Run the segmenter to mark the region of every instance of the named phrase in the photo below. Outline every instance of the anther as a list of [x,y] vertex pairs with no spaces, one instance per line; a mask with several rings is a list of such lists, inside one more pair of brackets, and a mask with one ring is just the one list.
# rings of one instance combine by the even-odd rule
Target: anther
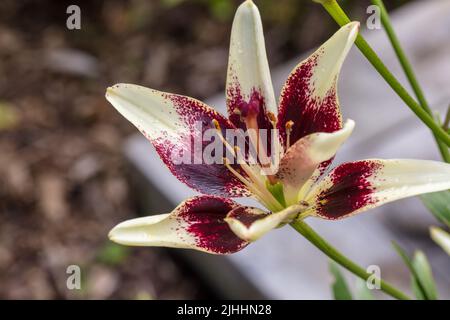
[[219,122],[215,119],[213,119],[212,122],[215,127],[217,130],[221,130],[221,128]]
[[268,113],[267,111],[267,115],[269,119],[272,123],[276,123],[277,120],[275,115],[273,115],[275,114],[269,111]]
[[294,124],[295,123],[291,120],[290,120],[286,122],[285,126],[286,130],[291,131]]
[[287,150],[290,146],[290,137],[294,123],[292,120],[288,120],[285,125],[286,131],[286,148]]

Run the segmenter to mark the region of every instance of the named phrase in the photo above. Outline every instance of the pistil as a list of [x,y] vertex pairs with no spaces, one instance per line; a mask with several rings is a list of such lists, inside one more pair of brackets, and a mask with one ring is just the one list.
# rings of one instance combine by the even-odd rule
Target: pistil
[[[241,117],[241,121],[245,123],[248,133],[250,143],[256,151],[257,157],[261,166],[261,170],[267,178],[271,184],[275,184],[277,180],[273,174],[267,174],[267,171],[271,168],[272,162],[270,158],[267,154],[266,149],[261,144],[260,129],[258,123],[258,116],[261,111],[261,101],[253,96],[248,103],[244,102],[243,101],[237,110]],[[268,117],[272,124],[272,126],[276,125],[276,117],[272,114],[268,113]]]

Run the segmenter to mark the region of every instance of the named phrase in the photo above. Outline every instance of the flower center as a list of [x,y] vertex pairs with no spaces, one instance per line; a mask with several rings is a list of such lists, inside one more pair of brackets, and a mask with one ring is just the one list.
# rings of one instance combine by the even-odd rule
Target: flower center
[[[256,151],[257,162],[258,162],[264,175],[271,184],[276,184],[277,180],[275,176],[271,171],[271,167],[273,163],[272,159],[269,157],[266,149],[262,143],[262,137],[261,137],[258,119],[260,114],[264,110],[262,105],[263,101],[258,96],[252,95],[249,102],[241,101],[236,110],[235,108],[235,113],[240,115],[240,119],[246,126],[249,138],[250,148]],[[272,125],[272,130],[276,130],[276,118],[270,111],[267,115]],[[274,154],[274,150],[272,150],[272,154]]]
[[[235,167],[233,167],[228,158],[223,158],[224,164],[232,174],[248,188],[258,199],[262,203],[268,208],[273,211],[278,211],[284,208],[283,206],[266,187],[266,176],[269,181],[271,180],[267,176],[261,175],[262,169],[257,161],[252,161],[252,164],[247,164],[245,155],[242,152],[238,146],[231,146],[229,142],[223,137],[222,131],[220,125],[215,118],[212,122],[216,129],[218,137],[220,138],[223,144],[233,157],[236,162],[245,174],[245,176]],[[253,142],[250,134],[250,142],[253,143]],[[261,155],[258,152],[258,159]]]

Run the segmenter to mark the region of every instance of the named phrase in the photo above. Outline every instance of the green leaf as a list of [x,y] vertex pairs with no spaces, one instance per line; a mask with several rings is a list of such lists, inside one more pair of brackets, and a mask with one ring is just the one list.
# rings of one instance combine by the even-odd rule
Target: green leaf
[[449,255],[450,255],[450,234],[441,229],[437,227],[430,227],[430,235],[433,240],[440,246],[442,247],[445,252]]
[[410,271],[412,279],[412,289],[416,297],[421,300],[436,300],[438,297],[435,282],[433,277],[431,268],[425,255],[422,251],[416,251],[412,260],[410,258],[406,252],[397,244],[393,241],[393,246],[403,260],[406,265]]
[[420,196],[426,207],[429,209],[438,220],[450,227],[450,189],[445,191],[425,194]]
[[430,265],[427,258],[423,252],[419,250],[415,252],[412,263],[416,271],[419,278],[418,280],[424,288],[427,294],[426,294],[429,300],[438,300],[438,295],[435,282]]
[[427,300],[426,298],[423,294],[418,283],[414,277],[411,277],[411,288],[414,295],[418,300]]
[[18,114],[13,105],[6,103],[0,101],[0,131],[6,129],[10,129],[15,127],[18,123],[19,118]]
[[329,269],[335,279],[332,285],[333,297],[334,295],[335,300],[352,300],[352,296],[350,291],[344,278],[340,270],[338,265],[334,261],[330,261],[329,265]]
[[124,246],[118,245],[114,243],[108,243],[102,248],[101,248],[97,256],[97,260],[102,263],[113,266],[118,265],[121,263],[128,257],[129,253],[129,248]]
[[356,300],[375,300],[375,299],[372,293],[372,290],[369,289],[365,280],[358,278],[356,280],[355,294],[354,295]]

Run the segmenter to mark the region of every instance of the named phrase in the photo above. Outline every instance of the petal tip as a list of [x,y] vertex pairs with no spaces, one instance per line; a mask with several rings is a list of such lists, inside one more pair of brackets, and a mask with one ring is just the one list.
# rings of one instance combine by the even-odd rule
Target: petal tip
[[118,95],[120,90],[122,89],[126,89],[128,85],[129,86],[132,86],[129,84],[122,83],[118,83],[111,86],[107,87],[105,95],[107,98],[114,95]]
[[123,241],[121,241],[121,237],[119,235],[118,237],[117,227],[118,226],[116,226],[109,231],[108,236],[109,240],[115,243],[122,244],[123,244]]
[[240,7],[243,6],[247,6],[249,8],[256,8],[256,7],[255,3],[251,0],[247,0],[243,2],[240,6]]
[[349,23],[348,22],[347,26],[349,29],[350,30],[349,35],[349,39],[353,42],[356,38],[360,29],[360,22],[356,21],[353,21]]
[[107,98],[115,93],[114,88],[116,86],[109,86],[111,87],[107,87],[105,94],[106,99]]
[[126,221],[125,221],[118,224],[109,231],[108,236],[109,240],[116,243],[121,244],[128,245],[133,243],[125,239],[129,238],[124,236],[124,230],[126,234],[126,232],[128,221],[132,221],[130,220]]
[[[341,34],[342,39],[343,43],[347,43],[348,46],[352,44],[355,41],[360,29],[360,22],[356,21],[353,21],[343,26],[337,31],[335,35],[340,34]],[[336,37],[339,38],[339,36]]]
[[354,129],[356,125],[355,121],[351,119],[347,119],[344,124],[343,127],[344,128],[345,128],[351,133]]
[[241,4],[238,8],[236,12],[236,17],[251,15],[249,16],[253,19],[255,18],[255,14],[259,19],[259,12],[258,8],[252,0],[247,0]]

